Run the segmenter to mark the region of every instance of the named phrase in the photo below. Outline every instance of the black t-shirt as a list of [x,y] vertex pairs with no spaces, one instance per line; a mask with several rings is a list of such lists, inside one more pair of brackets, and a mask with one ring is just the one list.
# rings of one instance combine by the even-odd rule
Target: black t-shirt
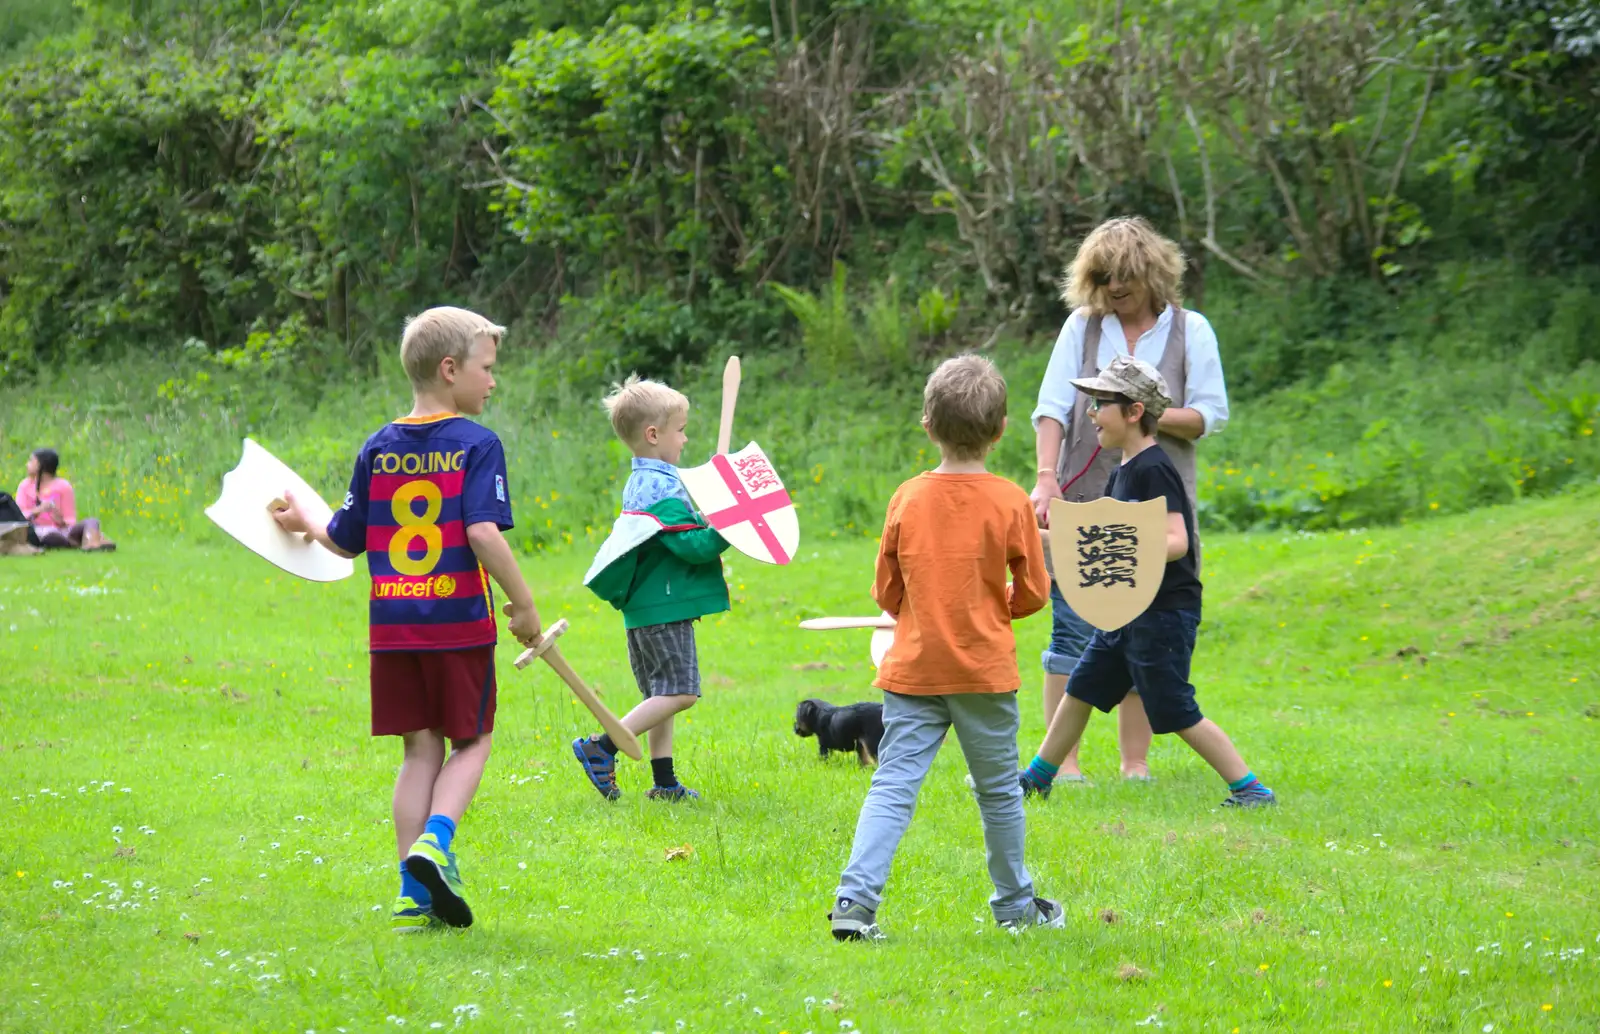
[[1167,563],[1161,585],[1149,609],[1156,610],[1201,609],[1202,587],[1197,574],[1195,520],[1181,476],[1171,460],[1159,445],[1152,445],[1112,471],[1104,494],[1120,501],[1137,502],[1165,497],[1167,512],[1182,514],[1190,547],[1183,557]]

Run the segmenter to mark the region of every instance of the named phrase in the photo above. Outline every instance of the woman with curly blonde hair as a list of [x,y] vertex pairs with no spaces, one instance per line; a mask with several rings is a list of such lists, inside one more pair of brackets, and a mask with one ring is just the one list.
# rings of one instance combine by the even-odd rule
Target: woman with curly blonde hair
[[[1062,296],[1073,311],[1056,340],[1032,418],[1036,430],[1037,482],[1031,495],[1041,527],[1047,527],[1049,500],[1088,501],[1103,495],[1110,474],[1120,460],[1120,452],[1099,448],[1085,397],[1071,386],[1072,379],[1094,377],[1118,355],[1132,355],[1160,370],[1177,405],[1164,411],[1157,422],[1158,441],[1181,473],[1192,508],[1195,502],[1195,439],[1219,432],[1228,420],[1229,407],[1216,336],[1204,316],[1181,308],[1181,283],[1186,261],[1179,247],[1140,217],[1121,217],[1103,223],[1086,236],[1062,281]],[[1047,724],[1060,704],[1068,678],[1094,630],[1072,610],[1052,582],[1053,637],[1043,656],[1045,717]],[[1148,779],[1148,753],[1152,732],[1140,702],[1118,708],[1121,769],[1125,778]],[[1083,781],[1075,747],[1055,781]]]

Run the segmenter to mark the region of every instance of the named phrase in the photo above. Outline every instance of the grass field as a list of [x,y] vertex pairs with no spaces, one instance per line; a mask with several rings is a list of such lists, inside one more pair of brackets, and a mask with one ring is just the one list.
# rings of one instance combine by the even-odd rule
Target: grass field
[[[1283,802],[1270,813],[1223,813],[1221,783],[1171,736],[1156,743],[1153,785],[1119,783],[1110,721],[1091,724],[1084,762],[1098,783],[1029,804],[1029,859],[1040,891],[1065,901],[1068,928],[1013,938],[988,922],[980,826],[953,746],[931,774],[879,917],[892,940],[880,946],[834,944],[823,921],[869,776],[843,758],[824,764],[788,727],[799,698],[871,699],[866,633],[800,633],[800,617],[867,611],[872,542],[822,538],[786,571],[731,559],[736,610],[702,628],[706,697],[678,732],[679,773],[707,799],[681,808],[644,802],[648,767],[624,767],[622,802],[605,804],[583,780],[566,743],[593,727],[548,670],[513,671],[503,644],[499,728],[486,782],[456,841],[479,923],[468,932],[394,938],[385,914],[396,890],[388,801],[398,746],[365,736],[364,578],[325,587],[296,581],[227,545],[173,545],[125,527],[119,553],[0,561],[0,988],[4,1031],[814,1031],[1126,1030],[1213,1031],[1594,1031],[1600,1028],[1600,497],[1593,492],[1380,531],[1208,537],[1206,614],[1195,670],[1201,700]],[[572,620],[565,653],[619,711],[633,700],[618,617],[598,609],[578,583],[587,552],[524,562],[546,620]],[[1043,615],[1020,624],[1025,758],[1041,732],[1036,657],[1048,631]]]

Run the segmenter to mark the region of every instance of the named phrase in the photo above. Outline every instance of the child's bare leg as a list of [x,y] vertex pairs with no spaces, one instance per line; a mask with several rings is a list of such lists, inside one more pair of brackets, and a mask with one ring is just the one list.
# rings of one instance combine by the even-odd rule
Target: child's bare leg
[[473,738],[451,740],[451,753],[439,773],[433,787],[431,814],[448,816],[453,822],[459,823],[478,789],[491,749],[492,734],[484,734]]
[[1226,734],[1211,719],[1203,719],[1194,725],[1177,733],[1183,740],[1214,768],[1227,783],[1233,784],[1247,775],[1249,770]]
[[404,758],[396,780],[393,798],[393,818],[399,857],[403,860],[414,842],[422,835],[431,810],[435,786],[445,761],[446,741],[437,731],[425,730],[404,734]]
[[1059,708],[1064,695],[1069,676],[1045,672],[1042,692],[1044,717],[1047,727],[1053,719]]
[[1133,691],[1117,709],[1119,749],[1122,775],[1126,777],[1147,777],[1149,773],[1148,756],[1153,737],[1153,733],[1141,699]]
[[1037,753],[1041,759],[1052,765],[1063,766],[1066,759],[1077,747],[1093,709],[1091,705],[1082,700],[1068,696],[1062,700]]
[[671,757],[673,740],[673,717],[669,716],[647,733],[649,754],[652,760]]
[[[690,694],[655,696],[643,701],[621,719],[621,724],[636,736],[651,733],[664,722],[669,720],[676,714],[693,706],[699,698]],[[651,742],[652,757],[658,756],[655,751],[656,738],[652,735]],[[670,745],[671,733],[669,729],[666,739]]]
[[[1069,676],[1046,672],[1044,678],[1043,692],[1044,714],[1047,728],[1053,721],[1060,708]],[[1060,764],[1060,771],[1057,778],[1081,775],[1078,757],[1078,744],[1074,743]]]

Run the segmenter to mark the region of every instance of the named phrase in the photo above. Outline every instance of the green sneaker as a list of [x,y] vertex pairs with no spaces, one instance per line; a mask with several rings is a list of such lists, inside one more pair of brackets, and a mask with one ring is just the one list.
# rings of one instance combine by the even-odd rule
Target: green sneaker
[[425,833],[412,846],[404,862],[407,872],[427,888],[432,898],[432,913],[448,926],[463,928],[468,927],[473,923],[473,915],[463,895],[464,886],[454,855],[442,849],[434,835]]
[[439,920],[434,915],[430,907],[420,906],[410,897],[403,895],[397,898],[391,916],[391,930],[397,934],[410,934],[424,931],[438,924]]

